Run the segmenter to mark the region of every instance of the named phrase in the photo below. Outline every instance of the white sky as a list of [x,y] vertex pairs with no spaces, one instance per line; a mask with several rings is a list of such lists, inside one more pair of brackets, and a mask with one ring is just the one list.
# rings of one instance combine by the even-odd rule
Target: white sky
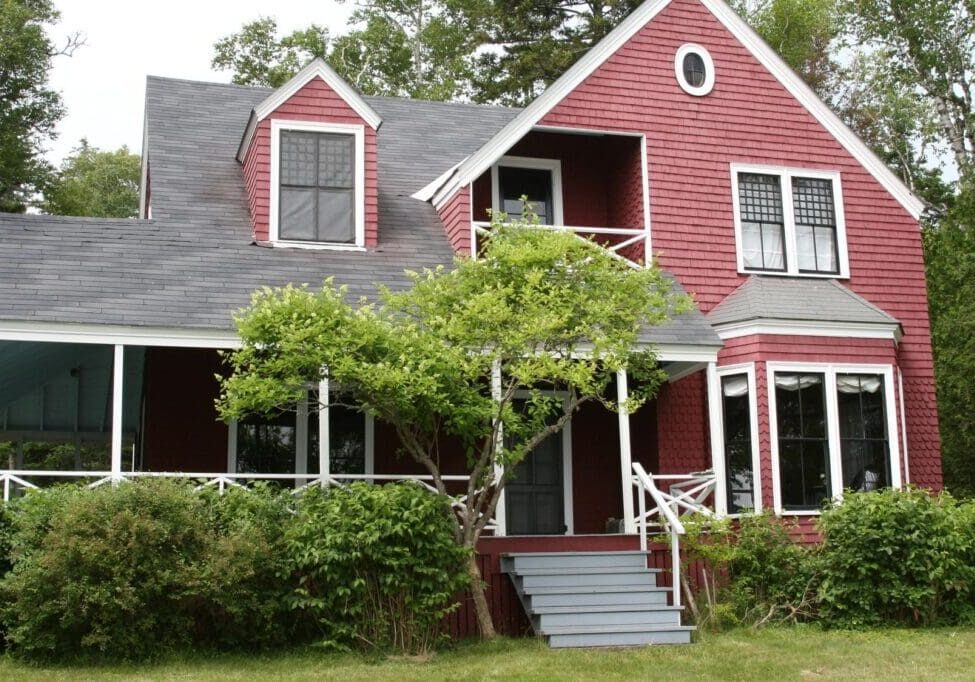
[[275,17],[283,33],[315,23],[328,26],[334,35],[342,32],[355,3],[340,4],[334,0],[168,0],[148,2],[144,0],[55,0],[63,18],[51,31],[51,38],[60,44],[69,33],[80,31],[87,36],[86,45],[77,50],[73,57],[56,57],[50,77],[50,86],[61,93],[68,113],[58,127],[59,136],[49,147],[48,158],[57,164],[84,136],[96,147],[113,150],[124,144],[137,153],[141,151],[146,75],[154,75],[224,82],[230,82],[230,72],[218,73],[210,68],[213,43],[221,37],[237,31],[241,25],[262,15]]

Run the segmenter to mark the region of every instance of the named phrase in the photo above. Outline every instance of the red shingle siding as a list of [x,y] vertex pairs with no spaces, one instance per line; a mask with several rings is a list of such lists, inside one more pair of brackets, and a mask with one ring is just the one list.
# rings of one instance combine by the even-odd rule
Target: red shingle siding
[[676,382],[663,385],[657,399],[659,470],[651,473],[686,473],[711,469],[709,422],[706,391],[706,375],[702,370]]
[[374,130],[338,95],[322,79],[314,78],[259,124],[243,160],[243,169],[255,239],[259,241],[269,240],[270,170],[270,120],[276,119],[362,125],[365,132],[365,240],[367,248],[378,246],[378,197],[376,135]]
[[[542,125],[640,132],[647,134],[653,248],[662,266],[674,272],[706,313],[744,281],[737,273],[729,163],[738,162],[840,171],[841,175],[852,278],[845,284],[903,322],[905,335],[895,356],[904,373],[912,480],[939,489],[941,482],[939,440],[920,233],[917,222],[894,199],[697,0],[675,0],[541,120]],[[715,63],[716,83],[712,94],[701,98],[689,96],[678,87],[674,72],[674,53],[686,42],[699,43],[709,51]]]
[[471,254],[471,190],[469,186],[461,189],[437,210],[444,227],[449,241],[455,252],[467,255]]

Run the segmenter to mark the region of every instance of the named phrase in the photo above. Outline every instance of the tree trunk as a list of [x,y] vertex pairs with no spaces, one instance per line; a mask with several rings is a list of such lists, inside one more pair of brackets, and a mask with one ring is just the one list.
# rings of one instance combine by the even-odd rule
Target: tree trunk
[[494,626],[490,610],[485,593],[485,584],[480,572],[476,554],[472,551],[468,563],[468,574],[471,580],[470,591],[473,598],[478,626],[482,639],[494,639],[497,635]]

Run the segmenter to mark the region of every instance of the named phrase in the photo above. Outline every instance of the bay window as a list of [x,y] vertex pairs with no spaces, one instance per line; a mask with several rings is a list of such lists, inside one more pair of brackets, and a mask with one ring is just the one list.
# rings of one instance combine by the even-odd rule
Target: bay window
[[804,513],[818,511],[826,500],[841,497],[843,490],[868,491],[900,484],[899,459],[896,434],[895,407],[892,385],[892,368],[888,366],[806,365],[801,366],[769,362],[770,390],[770,426],[772,441],[774,487],[777,511]]
[[849,276],[844,217],[839,173],[732,164],[732,185],[739,272],[805,276]]
[[725,374],[720,380],[722,403],[722,424],[727,512],[732,514],[760,510],[758,478],[757,449],[754,420],[755,416],[754,374],[750,371],[746,373]]

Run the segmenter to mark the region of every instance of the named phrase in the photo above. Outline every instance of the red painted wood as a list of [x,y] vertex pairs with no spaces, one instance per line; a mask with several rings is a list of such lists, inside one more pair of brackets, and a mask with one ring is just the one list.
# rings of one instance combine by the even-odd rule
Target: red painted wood
[[[936,489],[941,487],[940,447],[919,225],[892,197],[697,0],[675,0],[540,121],[544,125],[644,132],[647,136],[653,245],[662,266],[675,273],[706,313],[744,281],[737,273],[729,163],[738,162],[833,170],[841,172],[851,271],[849,287],[902,321],[905,335],[896,352],[897,365],[903,370],[912,480]],[[697,99],[681,91],[674,76],[673,57],[680,44],[695,42],[708,49],[715,63],[716,84],[711,95]],[[805,338],[791,340],[794,345],[805,345]]]
[[457,253],[470,256],[471,250],[471,195],[470,188],[463,188],[437,209],[450,243]]
[[363,125],[365,133],[365,239],[367,248],[375,248],[379,243],[378,224],[378,196],[376,134],[350,106],[323,81],[316,77],[302,88],[259,124],[243,159],[242,168],[247,193],[255,240],[260,242],[269,240],[270,174],[270,121],[275,119]]
[[709,420],[708,416],[705,373],[701,371],[673,383],[665,384],[658,395],[659,467],[651,473],[680,474],[711,469]]
[[143,443],[143,469],[150,471],[182,471],[224,473],[227,465],[227,426],[218,420],[214,405],[220,391],[214,375],[222,371],[222,364],[216,351],[192,349],[147,348],[145,360],[145,429]]

